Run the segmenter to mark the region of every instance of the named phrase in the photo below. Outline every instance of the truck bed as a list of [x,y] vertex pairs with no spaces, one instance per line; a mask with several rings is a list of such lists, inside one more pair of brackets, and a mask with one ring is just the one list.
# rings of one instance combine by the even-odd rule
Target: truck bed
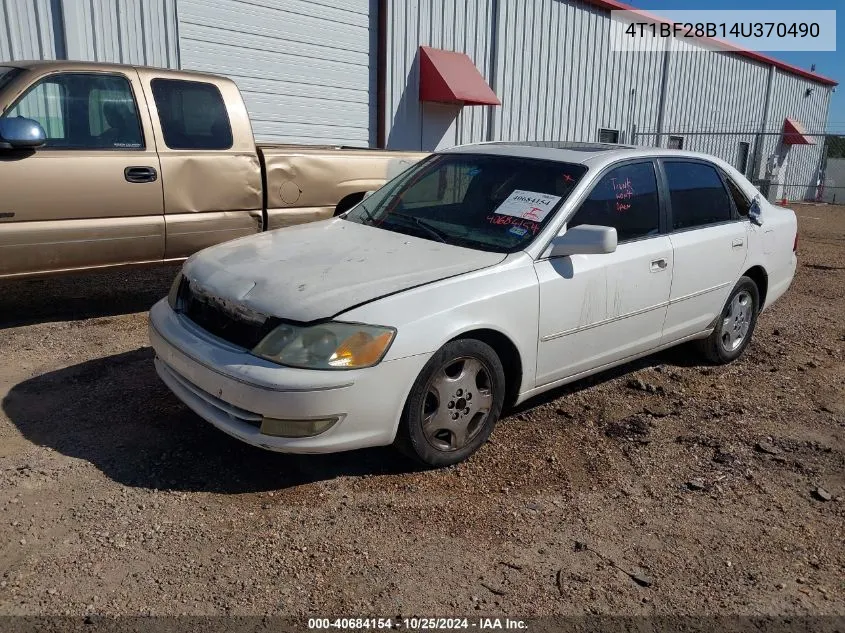
[[267,228],[271,230],[294,224],[327,218],[357,203],[363,196],[363,192],[379,188],[386,182],[426,156],[418,152],[402,152],[333,146],[311,146],[262,143],[257,146],[266,175]]

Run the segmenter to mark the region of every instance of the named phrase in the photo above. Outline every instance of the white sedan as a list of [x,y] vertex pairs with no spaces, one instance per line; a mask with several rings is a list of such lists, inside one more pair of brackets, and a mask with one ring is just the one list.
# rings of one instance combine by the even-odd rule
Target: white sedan
[[151,310],[150,333],[158,375],[185,404],[219,429],[250,444],[281,452],[321,453],[392,444],[430,467],[457,463],[476,451],[487,439],[504,408],[576,379],[692,339],[711,363],[728,363],[741,355],[751,340],[758,314],[788,290],[796,268],[796,218],[792,211],[769,204],[737,170],[715,158],[688,152],[600,145],[494,143],[458,147],[428,157],[337,218],[252,236],[208,248],[187,260],[169,295]]

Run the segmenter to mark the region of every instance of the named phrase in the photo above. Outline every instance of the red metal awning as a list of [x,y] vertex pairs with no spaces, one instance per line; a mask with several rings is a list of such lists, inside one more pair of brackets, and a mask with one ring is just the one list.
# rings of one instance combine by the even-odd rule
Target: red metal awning
[[812,145],[816,144],[815,139],[808,135],[804,127],[799,121],[787,117],[784,122],[783,131],[783,143],[787,145]]
[[420,59],[419,101],[426,101],[467,105],[501,105],[500,101],[467,55],[463,53],[421,46],[419,51]]

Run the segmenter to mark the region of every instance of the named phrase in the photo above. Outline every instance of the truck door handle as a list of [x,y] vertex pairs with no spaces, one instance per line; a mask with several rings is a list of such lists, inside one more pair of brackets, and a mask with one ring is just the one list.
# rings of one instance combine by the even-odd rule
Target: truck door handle
[[733,248],[738,248],[743,246],[745,241],[741,238],[737,238],[733,240],[732,245]]
[[650,268],[651,272],[658,272],[662,271],[666,269],[668,265],[667,261],[663,258],[651,261]]
[[142,183],[153,182],[157,180],[157,172],[153,167],[141,166],[132,166],[125,168],[124,175],[127,182],[134,183]]

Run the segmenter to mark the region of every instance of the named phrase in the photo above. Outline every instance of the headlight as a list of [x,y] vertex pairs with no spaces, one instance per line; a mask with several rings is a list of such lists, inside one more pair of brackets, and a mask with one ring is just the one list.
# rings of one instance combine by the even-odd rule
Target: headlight
[[385,355],[395,335],[395,329],[386,327],[336,322],[330,322],[323,324],[305,327],[283,324],[274,329],[252,350],[253,354],[283,365],[311,369],[355,369],[369,367],[378,363]]
[[181,285],[183,277],[181,271],[177,275],[172,284],[168,294],[168,302],[170,306],[173,310],[177,310],[179,296],[179,292]]

